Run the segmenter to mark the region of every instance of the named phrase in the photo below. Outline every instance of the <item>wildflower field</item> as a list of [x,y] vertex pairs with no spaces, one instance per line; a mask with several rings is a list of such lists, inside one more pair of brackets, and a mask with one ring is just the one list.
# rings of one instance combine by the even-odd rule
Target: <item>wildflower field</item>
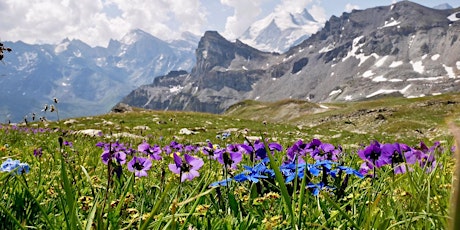
[[[448,128],[447,123],[460,125],[460,94],[450,94],[416,99],[384,98],[379,100],[344,104],[329,104],[320,108],[295,101],[262,104],[250,102],[243,102],[222,115],[185,112],[136,111],[124,113],[60,120],[57,113],[59,103],[53,101],[54,111],[41,114],[54,122],[29,120],[22,124],[0,124],[0,193],[0,229],[286,229],[446,229],[452,220],[450,211],[456,148],[454,139]],[[282,110],[288,103],[291,108],[290,113]]]

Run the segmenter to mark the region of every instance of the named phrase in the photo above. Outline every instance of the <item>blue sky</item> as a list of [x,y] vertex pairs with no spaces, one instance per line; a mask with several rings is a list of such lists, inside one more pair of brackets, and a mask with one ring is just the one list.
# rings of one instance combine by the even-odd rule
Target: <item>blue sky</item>
[[[216,30],[229,39],[237,38],[250,24],[274,11],[301,11],[306,7],[316,20],[323,22],[333,15],[339,16],[345,11],[392,4],[396,0],[128,0],[39,0],[22,1],[14,0],[0,0],[0,14],[5,20],[0,23],[0,39],[10,41],[21,40],[28,43],[58,43],[65,38],[74,39],[79,39],[93,46],[107,46],[110,39],[119,39],[131,30],[139,28],[148,32],[161,39],[168,40],[179,37],[181,32],[188,31],[201,36],[206,30]],[[460,6],[459,0],[414,0],[413,2],[432,7],[446,2],[455,8]]]

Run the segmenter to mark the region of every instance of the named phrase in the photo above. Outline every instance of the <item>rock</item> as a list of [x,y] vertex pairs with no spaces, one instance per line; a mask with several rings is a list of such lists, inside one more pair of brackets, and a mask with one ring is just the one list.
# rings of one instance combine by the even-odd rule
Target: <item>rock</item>
[[137,126],[133,127],[133,130],[150,130],[150,127],[143,125],[139,125],[141,126]]
[[121,103],[119,103],[113,107],[111,111],[115,113],[123,113],[133,111],[131,106],[127,105],[129,104]]
[[77,123],[77,120],[73,119],[70,119],[64,122],[65,125],[69,125]]
[[184,135],[190,135],[198,133],[199,132],[192,131],[186,128],[182,128],[181,130],[180,128],[179,134]]
[[87,129],[83,130],[75,131],[74,134],[80,135],[84,135],[94,137],[99,136],[102,132],[101,130],[93,129]]

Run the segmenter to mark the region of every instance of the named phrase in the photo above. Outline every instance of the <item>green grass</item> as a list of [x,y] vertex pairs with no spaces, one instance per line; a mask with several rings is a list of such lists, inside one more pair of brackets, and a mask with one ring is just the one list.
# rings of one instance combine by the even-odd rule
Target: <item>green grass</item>
[[[445,122],[451,120],[460,125],[460,93],[439,96],[413,99],[391,98],[360,102],[325,104],[321,107],[312,103],[292,100],[270,103],[246,101],[231,107],[227,113],[219,115],[201,113],[139,110],[121,114],[112,113],[99,116],[70,119],[59,122],[41,123],[35,122],[15,128],[4,124],[0,130],[0,162],[8,158],[17,159],[30,165],[30,173],[21,176],[0,171],[0,191],[3,198],[0,202],[0,229],[32,228],[45,229],[184,229],[191,227],[198,229],[286,229],[300,227],[310,229],[445,229],[449,220],[449,206],[454,161],[449,151],[454,142]],[[209,188],[210,183],[226,178],[221,164],[207,158],[201,153],[195,154],[204,160],[204,166],[199,170],[200,176],[191,181],[179,183],[179,178],[167,168],[173,161],[172,156],[164,153],[162,161],[154,161],[147,177],[137,178],[123,164],[120,178],[115,173],[115,164],[109,167],[101,162],[102,149],[95,146],[98,142],[113,143],[117,141],[131,145],[135,150],[143,141],[165,147],[173,140],[185,145],[205,145],[208,140],[222,147],[262,137],[280,143],[285,149],[301,138],[306,142],[316,138],[343,148],[342,163],[356,169],[363,163],[355,153],[373,140],[385,143],[402,142],[414,147],[424,140],[429,146],[439,140],[446,151],[437,153],[438,168],[429,173],[417,166],[407,174],[393,175],[391,167],[379,168],[376,179],[351,177],[340,198],[323,191],[317,196],[312,195],[313,189],[306,189],[306,179],[318,180],[309,176],[286,184],[278,171],[276,179],[261,179],[261,183],[234,183],[216,188]],[[274,154],[270,168],[274,169],[285,160],[284,151]],[[78,130],[98,129],[105,135],[84,135]],[[34,149],[42,148],[44,154],[39,159],[33,155]],[[241,164],[253,166],[250,156],[245,155]],[[241,165],[238,169],[226,171],[228,176],[233,176],[242,171]],[[73,147],[60,145],[59,138],[72,143]],[[33,133],[29,130],[47,128],[46,132]],[[181,129],[193,130],[194,134],[182,134]],[[223,138],[223,133],[232,133],[228,138]]]

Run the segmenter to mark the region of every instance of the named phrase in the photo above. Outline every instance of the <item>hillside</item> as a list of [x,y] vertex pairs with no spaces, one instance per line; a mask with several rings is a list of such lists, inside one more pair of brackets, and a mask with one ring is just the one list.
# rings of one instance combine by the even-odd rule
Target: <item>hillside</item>
[[[112,134],[108,137],[114,139],[135,137],[140,140],[144,138],[158,138],[162,136],[170,136],[191,143],[201,143],[207,140],[214,140],[223,133],[230,133],[233,140],[243,141],[245,137],[254,138],[264,135],[282,142],[291,142],[300,138],[305,139],[318,138],[336,143],[351,143],[355,145],[376,139],[386,142],[402,141],[416,145],[419,141],[450,141],[451,135],[447,129],[446,121],[453,121],[460,125],[460,93],[409,99],[397,97],[390,97],[358,102],[318,104],[304,101],[292,100],[287,100],[271,103],[263,103],[255,101],[245,101],[237,104],[221,115],[205,113],[173,111],[158,111],[135,108],[131,112],[113,113],[92,117],[85,117],[65,120],[60,125],[53,122],[48,124],[48,128],[63,126],[67,129],[76,131],[81,134],[95,135],[99,132]],[[42,126],[44,125],[35,123],[31,126]]]

